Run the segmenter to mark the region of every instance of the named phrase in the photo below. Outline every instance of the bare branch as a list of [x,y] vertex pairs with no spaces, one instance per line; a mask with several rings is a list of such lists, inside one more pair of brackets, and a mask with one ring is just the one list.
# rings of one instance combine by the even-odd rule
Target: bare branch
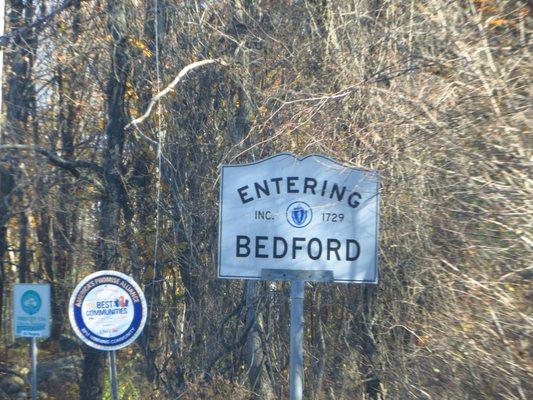
[[102,168],[96,164],[91,162],[80,160],[69,160],[61,158],[51,150],[37,146],[18,144],[10,144],[6,145],[0,145],[0,151],[16,150],[27,151],[33,151],[47,157],[50,164],[66,170],[76,177],[80,177],[80,172],[76,169],[80,168],[89,169],[100,174],[102,173]]
[[9,43],[12,40],[16,37],[24,34],[30,30],[39,28],[62,12],[74,5],[75,2],[72,0],[65,0],[63,3],[48,14],[43,17],[39,18],[33,23],[24,27],[12,30],[10,33],[0,37],[0,47],[6,47]]
[[228,64],[219,59],[209,59],[207,60],[198,61],[188,65],[182,69],[174,79],[165,89],[161,91],[151,99],[148,105],[147,109],[143,115],[131,121],[124,129],[128,129],[141,123],[149,116],[152,110],[154,105],[159,101],[166,95],[173,90],[180,81],[186,74],[195,69],[202,66],[215,63],[225,66]]

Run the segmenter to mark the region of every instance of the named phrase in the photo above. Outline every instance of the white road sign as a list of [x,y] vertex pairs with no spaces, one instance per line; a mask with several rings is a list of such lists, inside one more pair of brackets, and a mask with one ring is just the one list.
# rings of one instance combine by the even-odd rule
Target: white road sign
[[13,294],[13,333],[15,337],[31,337],[46,338],[50,336],[50,317],[51,311],[50,288],[50,284],[15,284]]
[[218,273],[220,278],[239,279],[261,279],[263,269],[333,271],[334,282],[378,283],[377,265],[379,190],[379,175],[376,171],[357,169],[345,166],[325,156],[312,155],[299,159],[289,153],[283,153],[254,163],[241,165],[224,165],[221,169],[221,182]]

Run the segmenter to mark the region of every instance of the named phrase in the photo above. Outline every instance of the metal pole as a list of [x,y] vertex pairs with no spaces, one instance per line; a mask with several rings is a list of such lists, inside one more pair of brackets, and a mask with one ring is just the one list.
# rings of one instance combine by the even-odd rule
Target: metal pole
[[112,399],[115,400],[119,400],[118,393],[118,384],[117,380],[116,363],[116,355],[114,350],[107,352],[109,353],[109,357],[110,379],[111,389]]
[[35,337],[31,337],[31,359],[32,393],[32,400],[37,400],[37,341]]
[[304,291],[305,281],[292,281],[291,288],[291,299],[290,311],[291,315],[290,336],[290,374],[289,378],[290,388],[290,400],[302,400],[303,396],[303,380],[304,376],[303,369],[303,337],[304,309]]

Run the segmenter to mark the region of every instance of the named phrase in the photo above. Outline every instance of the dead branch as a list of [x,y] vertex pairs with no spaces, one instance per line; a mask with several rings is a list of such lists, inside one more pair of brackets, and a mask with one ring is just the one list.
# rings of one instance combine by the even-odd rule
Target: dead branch
[[11,40],[13,40],[18,36],[22,35],[26,33],[32,29],[40,29],[46,22],[50,21],[62,12],[73,6],[76,3],[72,0],[67,0],[48,14],[38,19],[33,23],[24,27],[12,30],[10,33],[2,36],[0,36],[0,48],[7,46]]
[[143,115],[131,121],[124,129],[128,129],[141,123],[150,115],[155,104],[159,101],[166,95],[173,90],[184,76],[191,71],[199,67],[210,64],[216,63],[227,67],[227,63],[219,59],[209,59],[207,60],[198,61],[188,65],[182,69],[170,84],[151,99],[148,105],[147,109]]
[[18,150],[25,151],[32,151],[45,156],[50,164],[66,170],[76,177],[80,178],[80,174],[77,168],[89,169],[100,174],[102,173],[102,168],[96,164],[91,162],[80,160],[71,160],[63,159],[51,150],[38,146],[18,144],[9,144],[7,145],[0,145],[0,151]]

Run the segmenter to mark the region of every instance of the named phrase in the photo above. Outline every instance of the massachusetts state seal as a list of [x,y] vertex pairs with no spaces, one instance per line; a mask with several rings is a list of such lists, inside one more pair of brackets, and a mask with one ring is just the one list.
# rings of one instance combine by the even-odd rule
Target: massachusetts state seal
[[306,203],[301,201],[297,201],[290,204],[287,209],[286,214],[287,220],[291,226],[298,228],[302,228],[306,226],[311,222],[313,215],[311,207]]

